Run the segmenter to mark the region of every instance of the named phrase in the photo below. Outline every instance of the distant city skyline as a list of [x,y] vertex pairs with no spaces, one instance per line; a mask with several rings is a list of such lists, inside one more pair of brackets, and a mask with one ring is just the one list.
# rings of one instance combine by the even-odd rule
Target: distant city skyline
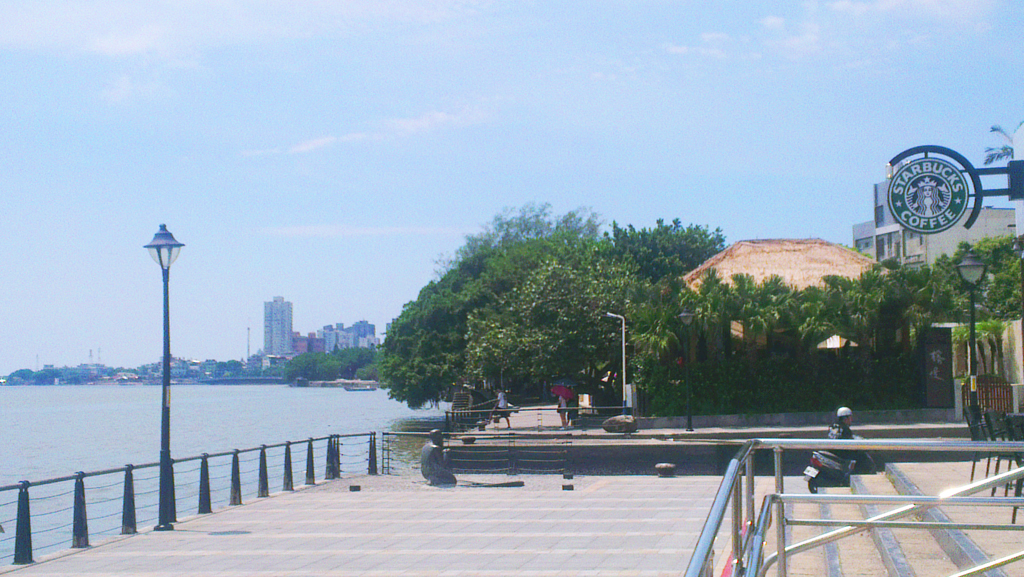
[[292,324],[310,331],[354,312],[383,328],[435,277],[439,264],[506,207],[549,202],[555,215],[588,206],[608,223],[652,227],[659,218],[722,228],[727,240],[813,237],[849,245],[851,225],[873,218],[869,188],[885,176],[885,163],[900,151],[921,144],[947,145],[981,166],[986,147],[1004,144],[989,128],[996,123],[1012,132],[1024,117],[1024,51],[1018,50],[1024,12],[1011,0],[873,0],[752,3],[610,2],[581,1],[522,3],[434,0],[144,3],[70,0],[6,3],[0,32],[0,186],[5,202],[0,237],[0,375],[45,364],[78,366],[99,349],[110,366],[134,367],[158,359],[162,351],[162,278],[143,247],[163,223],[185,246],[170,271],[171,353],[186,358],[242,358],[260,342],[261,303],[278,294],[298,304]]

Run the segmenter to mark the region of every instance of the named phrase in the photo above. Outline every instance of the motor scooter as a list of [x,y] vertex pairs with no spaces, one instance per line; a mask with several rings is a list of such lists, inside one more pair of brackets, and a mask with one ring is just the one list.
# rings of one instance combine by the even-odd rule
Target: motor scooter
[[848,487],[850,483],[850,477],[856,465],[856,460],[850,459],[844,459],[828,451],[821,450],[812,452],[809,465],[804,469],[804,477],[808,484],[808,489],[811,494],[817,493],[819,487]]

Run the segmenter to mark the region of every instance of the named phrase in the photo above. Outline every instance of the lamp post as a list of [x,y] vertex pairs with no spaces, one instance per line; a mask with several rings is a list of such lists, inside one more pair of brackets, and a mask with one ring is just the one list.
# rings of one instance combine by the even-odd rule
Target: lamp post
[[691,395],[690,371],[689,367],[690,363],[689,354],[689,328],[695,315],[689,309],[685,309],[678,316],[682,321],[685,327],[684,334],[684,354],[686,355],[685,362],[685,375],[687,394],[687,431],[693,431],[692,418]]
[[970,356],[969,360],[970,388],[969,409],[972,419],[980,419],[980,413],[977,386],[977,367],[976,363],[977,351],[975,324],[975,290],[985,273],[986,265],[969,249],[957,267],[958,273],[962,280],[968,285],[970,298],[969,331],[969,340]]
[[169,268],[177,257],[183,244],[175,240],[172,234],[167,230],[166,225],[161,224],[151,243],[146,246],[154,260],[162,268],[163,286],[163,326],[164,332],[161,437],[159,495],[159,509],[158,524],[154,529],[160,531],[173,530],[173,524],[176,520],[176,510],[174,494],[173,465],[170,452],[170,365],[171,361],[170,346],[169,311]]
[[616,318],[621,321],[622,333],[622,379],[623,401],[623,415],[629,415],[631,412],[627,397],[627,393],[626,354],[626,322],[624,316],[608,312],[607,311],[606,317]]
[[1020,258],[1019,263],[1020,267],[1021,297],[1021,310],[1022,314],[1021,329],[1021,343],[1020,348],[1022,349],[1021,360],[1022,374],[1024,374],[1024,233],[1020,236],[1015,237],[1013,246],[1013,250],[1018,253]]

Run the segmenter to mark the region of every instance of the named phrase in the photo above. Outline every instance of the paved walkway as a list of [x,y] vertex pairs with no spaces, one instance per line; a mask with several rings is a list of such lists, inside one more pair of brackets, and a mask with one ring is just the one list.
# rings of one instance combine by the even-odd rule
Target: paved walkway
[[[716,477],[684,477],[670,478],[621,476],[563,479],[556,475],[514,477],[525,482],[524,488],[461,486],[449,489],[432,488],[411,477],[363,477],[326,483],[177,523],[175,532],[147,532],[84,550],[63,554],[32,566],[6,569],[21,577],[81,575],[97,577],[133,575],[176,576],[393,576],[404,575],[565,577],[679,575],[685,567],[720,480]],[[472,477],[476,481],[508,481],[508,476]],[[351,484],[361,484],[361,492],[350,492]]]

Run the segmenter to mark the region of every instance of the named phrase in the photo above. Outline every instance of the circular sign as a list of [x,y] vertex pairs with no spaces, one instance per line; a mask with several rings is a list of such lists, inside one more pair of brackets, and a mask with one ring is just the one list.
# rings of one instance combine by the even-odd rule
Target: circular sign
[[943,159],[929,157],[914,160],[901,166],[889,181],[888,203],[892,216],[906,228],[922,234],[933,234],[949,229],[957,223],[967,210],[969,193],[968,183],[960,168]]

